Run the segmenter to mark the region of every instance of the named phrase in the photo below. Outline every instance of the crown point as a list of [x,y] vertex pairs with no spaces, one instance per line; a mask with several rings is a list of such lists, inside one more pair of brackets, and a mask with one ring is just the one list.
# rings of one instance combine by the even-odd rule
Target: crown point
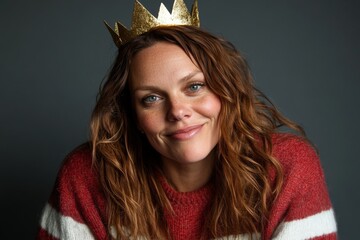
[[132,20],[132,25],[131,30],[134,36],[135,35],[139,35],[147,31],[151,28],[155,26],[159,25],[157,20],[140,2],[136,0],[135,3]]
[[161,3],[159,10],[158,17],[159,18],[157,18],[159,22],[170,22],[172,21],[172,17],[170,13],[163,3]]
[[173,5],[172,14],[171,12],[172,17],[175,21],[174,22],[175,24],[190,25],[191,25],[191,20],[190,15],[186,6],[183,0],[175,0]]
[[118,47],[120,46],[122,41],[121,40],[119,37],[119,32],[117,27],[116,26],[115,24],[115,28],[114,30],[108,25],[106,21],[104,21],[104,23],[110,33],[112,38],[114,42]]
[[194,0],[194,3],[193,3],[191,11],[192,25],[199,27],[200,27],[200,21],[198,5],[198,0]]
[[120,45],[121,45],[126,42],[127,39],[130,39],[134,37],[134,36],[131,31],[130,31],[123,25],[119,22],[116,22],[115,26],[115,30],[117,30],[119,37],[120,41]]

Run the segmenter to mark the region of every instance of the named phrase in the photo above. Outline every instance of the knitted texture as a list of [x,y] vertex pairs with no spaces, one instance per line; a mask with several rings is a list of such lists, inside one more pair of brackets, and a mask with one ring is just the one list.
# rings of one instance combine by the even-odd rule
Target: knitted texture
[[[273,140],[273,153],[283,166],[284,176],[284,182],[281,192],[271,208],[269,219],[261,234],[254,233],[257,239],[268,240],[266,239],[287,240],[303,239],[330,240],[337,239],[336,230],[336,224],[323,173],[318,156],[311,146],[299,138],[286,134],[275,134]],[[54,189],[41,217],[37,239],[79,239],[83,240],[98,239],[109,239],[106,212],[105,198],[98,180],[98,175],[92,167],[91,153],[89,147],[84,145],[71,153],[64,162],[58,174]],[[172,205],[173,211],[165,211],[165,217],[172,240],[185,240],[199,239],[203,231],[202,225],[214,192],[211,186],[207,185],[197,191],[184,193],[176,192],[163,178],[158,179]],[[231,239],[249,239],[247,233],[234,236],[223,236]]]
[[160,177],[160,182],[171,204],[173,211],[165,211],[165,217],[167,221],[168,227],[173,240],[181,240],[185,239],[192,240],[196,240],[200,239],[203,232],[203,228],[202,227],[205,220],[205,215],[209,207],[211,201],[212,191],[211,185],[208,184],[200,189],[196,191],[190,192],[178,192],[173,189],[167,182],[164,177]]

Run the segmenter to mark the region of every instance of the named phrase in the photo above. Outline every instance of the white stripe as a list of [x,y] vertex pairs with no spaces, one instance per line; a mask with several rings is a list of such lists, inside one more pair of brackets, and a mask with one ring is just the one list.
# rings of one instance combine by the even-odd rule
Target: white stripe
[[54,237],[59,239],[74,240],[95,240],[87,225],[80,223],[76,221],[72,218],[68,216],[64,216],[56,211],[50,204],[47,204],[44,209],[40,222],[41,227],[49,234]]
[[278,227],[274,235],[273,240],[300,240],[312,238],[332,233],[336,232],[337,230],[333,209],[328,209],[330,210],[320,212],[320,213],[307,217],[303,219],[295,220],[281,223]]
[[251,234],[246,234],[232,235],[224,237],[213,239],[216,240],[247,240],[260,239],[260,234],[258,233],[255,233]]
[[[329,210],[321,212],[303,219],[286,222],[279,225],[274,235],[273,240],[300,240],[312,238],[336,232],[337,230],[333,209],[329,209]],[[41,227],[51,235],[56,238],[70,240],[75,240],[79,239],[84,240],[95,240],[87,225],[78,222],[68,216],[64,216],[56,211],[50,204],[47,204],[43,212],[40,222]],[[250,239],[250,234],[241,234],[239,235],[234,235],[222,238],[217,238],[217,240],[221,240],[225,239],[232,240],[246,240]],[[258,239],[260,235],[258,234],[252,234],[253,239]]]

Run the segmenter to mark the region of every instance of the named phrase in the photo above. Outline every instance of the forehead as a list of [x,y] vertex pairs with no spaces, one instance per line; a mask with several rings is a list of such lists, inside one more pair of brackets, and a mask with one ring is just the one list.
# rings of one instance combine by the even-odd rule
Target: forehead
[[134,56],[132,61],[131,66],[132,69],[137,68],[142,68],[147,64],[166,59],[180,58],[185,58],[189,60],[191,60],[190,59],[186,53],[178,45],[166,42],[157,42],[155,44],[141,50]]
[[165,79],[169,80],[184,77],[182,76],[194,71],[199,71],[199,68],[195,65],[193,60],[177,45],[165,42],[159,42],[155,44],[138,52],[134,57],[130,67],[130,85],[136,85],[140,83],[151,81],[155,79],[158,80]]

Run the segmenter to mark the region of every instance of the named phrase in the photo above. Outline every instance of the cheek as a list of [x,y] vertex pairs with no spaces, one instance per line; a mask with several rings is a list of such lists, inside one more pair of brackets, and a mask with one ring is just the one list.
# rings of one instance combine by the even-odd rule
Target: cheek
[[208,96],[202,100],[199,104],[199,106],[201,109],[201,111],[209,117],[212,118],[218,118],[221,108],[221,104],[220,100],[217,96],[212,94],[213,95]]
[[142,110],[143,111],[137,111],[137,123],[140,129],[146,133],[148,134],[150,133],[154,133],[158,132],[160,124],[159,115],[160,114],[155,114],[151,112],[147,112]]

